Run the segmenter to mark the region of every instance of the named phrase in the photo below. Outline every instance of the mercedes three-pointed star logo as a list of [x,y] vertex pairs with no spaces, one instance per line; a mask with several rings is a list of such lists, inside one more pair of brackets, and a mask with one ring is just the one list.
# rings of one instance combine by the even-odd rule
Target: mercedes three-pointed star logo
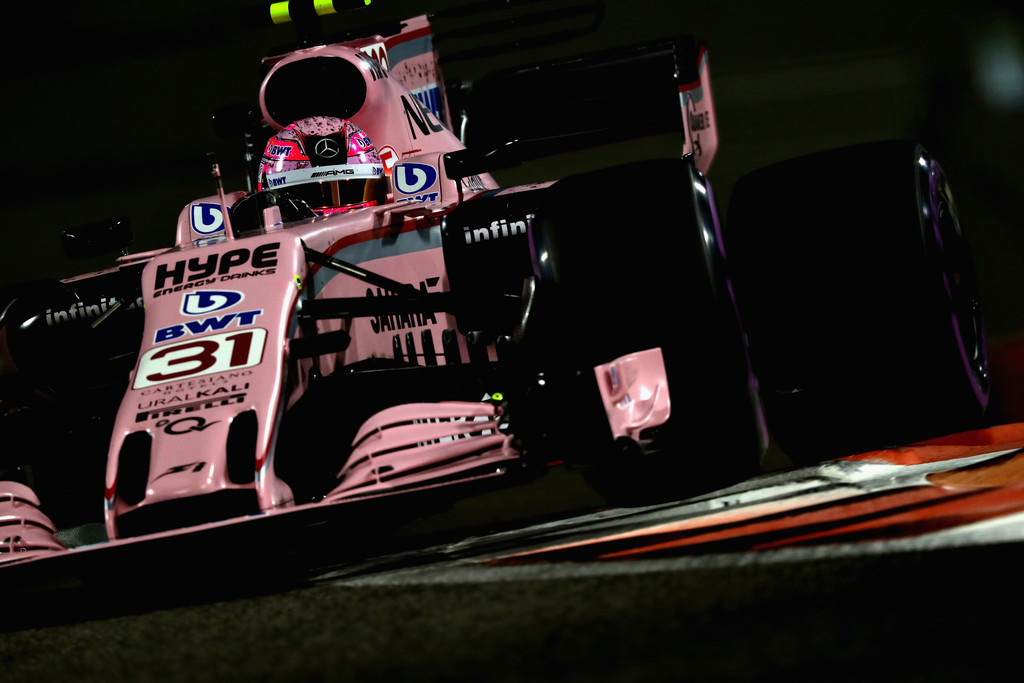
[[328,138],[325,138],[318,141],[315,146],[315,153],[322,158],[332,158],[336,156],[341,152],[340,147],[336,141]]

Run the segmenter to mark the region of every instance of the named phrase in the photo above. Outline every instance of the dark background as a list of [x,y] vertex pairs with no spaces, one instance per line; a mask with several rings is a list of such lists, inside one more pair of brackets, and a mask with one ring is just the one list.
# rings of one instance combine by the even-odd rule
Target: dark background
[[[475,79],[494,68],[688,32],[708,42],[721,142],[719,156],[710,174],[723,211],[733,182],[745,172],[780,159],[839,145],[896,137],[918,138],[943,162],[956,190],[963,219],[973,241],[990,333],[997,339],[1024,329],[1024,308],[1017,303],[1024,279],[1018,263],[1024,240],[1016,202],[1024,181],[1018,161],[1024,112],[1024,44],[1020,14],[997,9],[997,4],[914,0],[847,3],[755,2],[699,3],[613,0],[607,3],[605,21],[590,35],[528,51],[445,65],[445,77]],[[108,265],[109,259],[73,262],[62,256],[57,235],[61,228],[125,213],[132,219],[136,235],[133,252],[170,245],[178,212],[189,200],[214,193],[207,154],[215,152],[232,188],[241,186],[239,145],[215,136],[210,113],[225,103],[257,101],[262,55],[295,37],[292,27],[256,27],[247,20],[267,4],[251,1],[147,3],[111,0],[100,3],[51,2],[49,15],[7,23],[7,30],[36,45],[8,62],[3,111],[6,153],[3,168],[4,203],[0,212],[0,286],[41,277],[65,277]],[[678,140],[658,138],[551,158],[495,174],[504,183],[550,179],[635,158],[677,155]],[[325,30],[459,6],[465,2],[408,2],[377,0],[370,9],[327,19]],[[626,212],[630,202],[659,199],[658,179],[636,178],[624,182],[617,197],[602,199],[602,213]],[[526,116],[543,115],[545,102],[509,101]],[[611,83],[626,108],[630,101],[629,84]],[[848,187],[848,202],[871,189],[867,178],[863,187]],[[440,54],[473,42],[438,45]],[[537,10],[568,3],[537,3]]]

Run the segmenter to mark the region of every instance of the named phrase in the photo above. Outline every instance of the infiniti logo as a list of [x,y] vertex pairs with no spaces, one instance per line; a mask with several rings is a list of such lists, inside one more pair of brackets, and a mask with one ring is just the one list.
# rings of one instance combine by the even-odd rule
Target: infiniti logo
[[340,151],[340,148],[337,142],[333,140],[325,138],[318,141],[315,146],[314,150],[317,155],[323,158],[332,158],[338,155]]

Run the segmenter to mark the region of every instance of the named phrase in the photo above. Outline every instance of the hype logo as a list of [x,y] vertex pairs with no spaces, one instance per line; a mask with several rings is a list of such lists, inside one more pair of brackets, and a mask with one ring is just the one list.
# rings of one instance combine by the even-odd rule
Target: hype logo
[[201,290],[185,295],[182,300],[181,311],[183,315],[199,316],[208,314],[231,307],[242,301],[244,297],[242,292],[230,290]]
[[392,173],[396,191],[405,194],[415,194],[423,191],[431,187],[436,183],[438,175],[436,169],[431,165],[412,163],[402,163],[394,166]]

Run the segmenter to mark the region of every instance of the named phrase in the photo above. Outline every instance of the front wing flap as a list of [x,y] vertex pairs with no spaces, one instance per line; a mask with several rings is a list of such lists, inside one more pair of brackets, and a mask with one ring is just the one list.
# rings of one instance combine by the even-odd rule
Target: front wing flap
[[353,443],[353,450],[344,468],[339,473],[339,485],[325,498],[328,502],[410,487],[422,486],[473,473],[501,470],[519,459],[519,453],[511,446],[512,435],[505,432],[500,408],[487,403],[444,402],[405,404],[383,410],[369,419],[358,432]]

